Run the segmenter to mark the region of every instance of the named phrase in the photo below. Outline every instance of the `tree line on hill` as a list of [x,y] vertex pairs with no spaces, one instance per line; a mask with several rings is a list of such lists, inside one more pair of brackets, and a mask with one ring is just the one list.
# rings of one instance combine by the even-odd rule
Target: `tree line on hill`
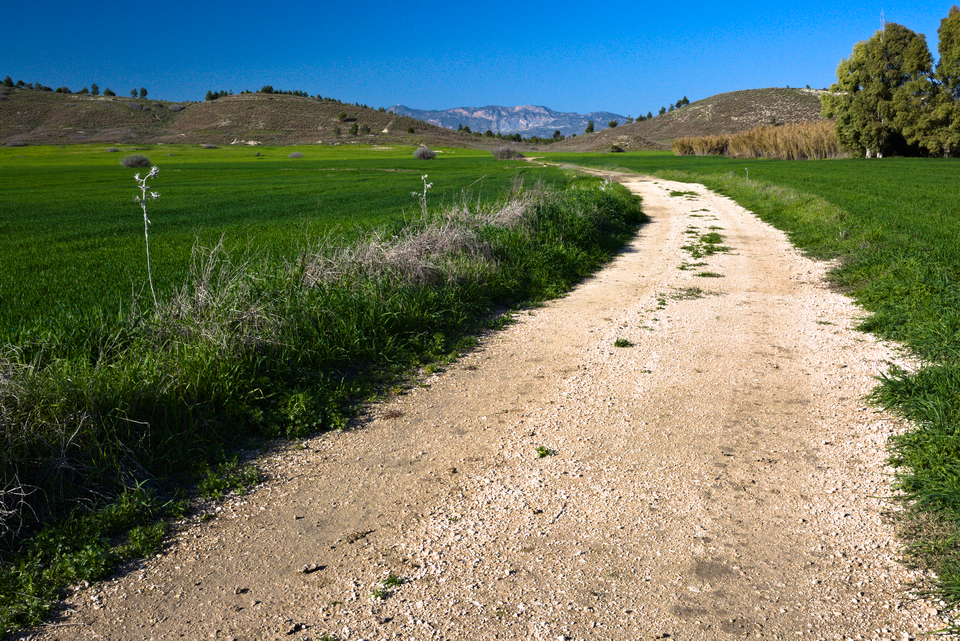
[[960,7],[953,6],[938,28],[940,60],[935,66],[924,36],[896,23],[888,23],[870,39],[856,44],[850,57],[841,61],[837,71],[837,81],[821,99],[823,117],[836,118],[836,132],[842,148],[857,156],[910,155],[955,156],[960,145]]
[[[685,96],[674,104],[670,104],[669,109],[662,106],[657,115],[662,115],[684,106],[690,104],[690,100]],[[642,122],[655,118],[654,114],[648,110],[646,116],[641,115],[635,118],[628,116],[625,121],[625,124],[630,124],[634,122]],[[595,129],[595,124],[593,120],[589,120],[584,133],[594,133]],[[610,120],[607,124],[609,129],[616,128],[620,124],[618,120]]]
[[[63,86],[54,89],[39,82],[33,83],[26,83],[22,80],[18,80],[16,84],[8,74],[0,85],[6,88],[11,88],[40,91],[52,92],[65,94],[86,95],[99,96],[101,92],[97,83],[93,83],[88,87],[84,87],[77,91],[72,91],[69,87]],[[130,97],[145,99],[148,93],[146,88],[140,86],[139,90],[135,88],[130,91]],[[114,96],[117,94],[109,88],[105,88],[102,93],[104,96]]]

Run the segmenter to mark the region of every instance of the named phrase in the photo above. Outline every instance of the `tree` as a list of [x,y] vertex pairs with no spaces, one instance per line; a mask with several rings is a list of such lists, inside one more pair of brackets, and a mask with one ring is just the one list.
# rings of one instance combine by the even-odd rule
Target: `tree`
[[652,112],[648,111],[646,118],[648,120],[653,118],[653,116]]
[[680,102],[681,102],[681,106],[684,106],[690,104],[690,102],[689,100],[685,95]]
[[146,98],[148,93],[146,88],[142,87],[141,87],[139,91],[139,96],[142,100]]
[[98,85],[95,82],[91,84],[90,89],[90,94],[96,96],[100,94],[100,90]]
[[555,130],[555,131],[552,136],[554,140],[559,140],[562,138],[562,134],[559,130]]
[[612,128],[616,128],[619,124],[617,120],[616,121],[615,119],[608,122],[608,127],[612,129]]
[[130,94],[132,98],[137,98],[138,93],[137,89],[132,89],[130,92]]
[[667,113],[667,109],[665,107],[661,107],[659,111],[659,115],[663,115]]
[[960,99],[960,7],[954,6],[950,9],[948,16],[942,20],[938,32],[939,39],[938,50],[940,57],[936,70],[936,78],[954,99]]
[[8,74],[3,81],[3,86],[10,88],[14,87],[14,83],[12,79]]
[[351,135],[355,136],[358,134],[359,128],[357,122],[354,122],[348,130]]
[[588,120],[588,123],[585,130],[585,133],[592,133],[595,131],[595,127],[594,122],[593,120]]
[[104,96],[115,96],[116,94],[109,88],[105,88],[104,92],[103,93]]
[[[831,86],[831,91],[821,97],[822,115],[828,118],[836,118],[837,136],[842,147],[860,156],[882,156],[904,145],[905,139],[901,132],[905,124],[902,117],[898,123],[895,95],[900,92],[924,92],[932,74],[932,59],[923,36],[895,23],[889,23],[868,40],[856,44],[851,57],[842,61],[837,70],[838,82]],[[897,100],[901,105],[909,98],[905,93],[901,93]]]

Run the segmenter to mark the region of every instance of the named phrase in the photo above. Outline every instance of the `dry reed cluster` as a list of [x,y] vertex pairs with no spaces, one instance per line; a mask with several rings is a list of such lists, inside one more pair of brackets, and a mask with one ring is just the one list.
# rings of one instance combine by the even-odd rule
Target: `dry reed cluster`
[[672,149],[676,155],[725,155],[736,158],[770,158],[790,160],[802,160],[846,157],[845,153],[841,151],[834,124],[831,120],[774,126],[766,125],[736,134],[681,138],[674,140]]

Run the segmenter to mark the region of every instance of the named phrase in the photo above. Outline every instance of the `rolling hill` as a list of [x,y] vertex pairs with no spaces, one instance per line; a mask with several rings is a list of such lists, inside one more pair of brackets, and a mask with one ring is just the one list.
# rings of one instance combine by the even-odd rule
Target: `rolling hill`
[[[238,94],[207,102],[175,102],[0,88],[0,144],[11,146],[30,144],[134,143],[293,144],[415,144],[488,148],[504,145],[502,140],[455,131],[406,116],[325,99],[279,94]],[[773,88],[730,92],[701,100],[654,118],[609,129],[603,119],[595,120],[597,131],[588,135],[581,133],[549,146],[555,151],[607,151],[615,144],[625,150],[664,149],[677,137],[736,132],[762,125],[820,120],[819,90]],[[544,109],[543,118],[559,113]],[[354,124],[358,130],[356,135],[349,133]],[[521,149],[534,147],[512,143]]]
[[613,129],[598,129],[595,133],[570,138],[550,146],[552,150],[600,151],[607,150],[616,145],[627,151],[653,148],[668,149],[672,140],[681,137],[739,133],[762,125],[776,125],[823,120],[819,97],[824,91],[811,89],[765,88],[724,93],[691,103],[678,109],[642,122],[636,122]]

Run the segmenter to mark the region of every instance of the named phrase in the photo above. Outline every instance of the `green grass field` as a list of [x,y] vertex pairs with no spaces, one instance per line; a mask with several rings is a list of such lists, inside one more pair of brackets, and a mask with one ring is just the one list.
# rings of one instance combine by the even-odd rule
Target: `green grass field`
[[[163,539],[168,521],[183,513],[185,498],[199,494],[215,497],[257,481],[256,471],[231,459],[237,449],[258,450],[269,438],[297,439],[322,430],[343,429],[362,403],[403,387],[420,367],[430,372],[475,343],[477,333],[505,322],[504,309],[560,295],[612,257],[643,220],[638,199],[595,178],[575,178],[562,172],[452,148],[429,162],[413,160],[411,149],[313,147],[207,150],[165,147],[146,152],[162,169],[152,186],[163,195],[149,204],[154,271],[161,285],[156,310],[147,292],[137,310],[130,310],[130,290],[147,284],[135,171],[118,166],[120,154],[88,149],[18,148],[0,160],[4,191],[2,247],[3,306],[7,327],[0,359],[0,420],[5,444],[0,450],[0,633],[43,620],[64,586],[107,576],[121,563],[151,553]],[[226,247],[203,251],[191,270],[195,238],[209,247],[223,234]],[[431,182],[426,213],[414,194],[424,192],[423,174]]]
[[[158,293],[165,295],[184,283],[194,242],[209,244],[224,236],[229,247],[252,247],[280,258],[289,257],[303,242],[332,232],[353,239],[358,233],[420,212],[412,191],[422,191],[421,175],[429,174],[431,205],[454,202],[467,193],[474,200],[498,199],[519,175],[531,184],[541,177],[554,185],[566,182],[561,171],[539,169],[516,161],[497,162],[489,153],[460,149],[442,149],[437,160],[414,160],[411,147],[331,146],[201,148],[197,146],[153,145],[135,152],[132,146],[119,146],[116,153],[105,152],[106,145],[91,146],[0,148],[0,278],[0,342],[22,342],[62,321],[73,323],[99,308],[110,315],[129,308],[133,289],[140,292],[146,281],[142,213],[133,199],[137,192],[133,176],[139,170],[122,167],[118,161],[130,153],[146,154],[161,172],[150,184],[162,197],[149,203],[151,254]],[[301,159],[287,158],[295,150],[303,154]]]

